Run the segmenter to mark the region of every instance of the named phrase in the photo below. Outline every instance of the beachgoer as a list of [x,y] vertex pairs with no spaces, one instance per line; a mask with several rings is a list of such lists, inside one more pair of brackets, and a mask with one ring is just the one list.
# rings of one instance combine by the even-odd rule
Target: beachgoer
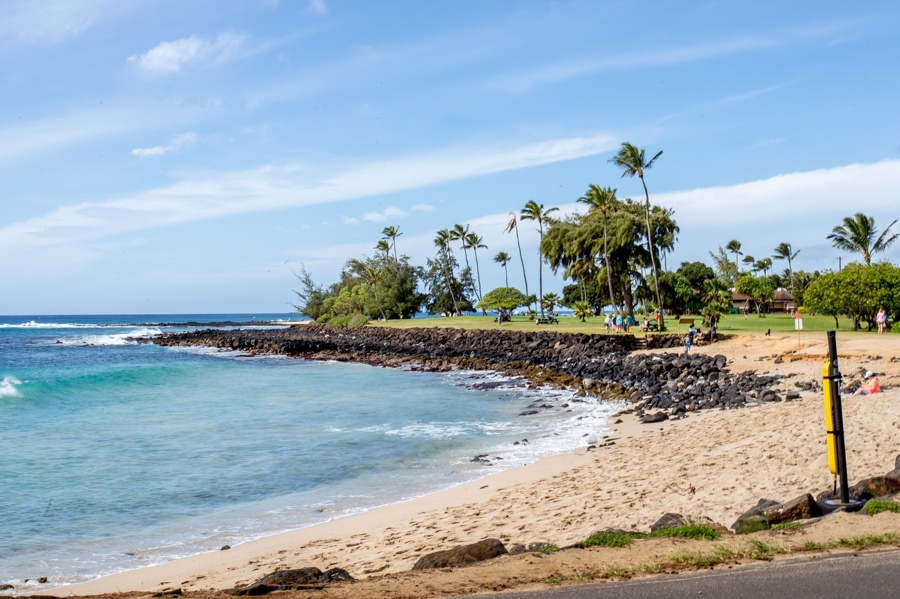
[[692,344],[697,333],[697,329],[693,323],[691,323],[688,330],[688,334],[692,342]]
[[684,337],[684,342],[685,346],[684,355],[687,356],[691,348],[692,343],[692,339],[690,334],[689,334]]
[[860,387],[853,395],[869,395],[879,393],[881,392],[880,385],[877,379],[871,371],[866,371],[864,377],[864,381]]
[[612,317],[611,314],[607,314],[605,318],[604,323],[606,328],[607,334],[610,333],[611,326],[612,322],[611,321]]
[[717,340],[717,327],[715,323],[713,323],[710,328],[709,333],[710,342],[716,342]]
[[878,312],[876,316],[876,321],[879,335],[883,334],[885,331],[887,320],[887,315],[882,307]]
[[644,332],[648,331],[649,327],[649,320],[645,317],[641,325],[640,330]]
[[615,325],[616,331],[617,333],[621,331],[623,327],[623,319],[621,315],[622,314],[617,314],[615,318]]
[[631,314],[627,314],[625,318],[625,332],[629,332],[630,329],[635,323],[633,316]]

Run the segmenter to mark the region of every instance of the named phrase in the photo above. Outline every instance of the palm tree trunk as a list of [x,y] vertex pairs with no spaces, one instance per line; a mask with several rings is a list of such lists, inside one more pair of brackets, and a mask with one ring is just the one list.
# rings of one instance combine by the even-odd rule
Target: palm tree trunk
[[505,285],[508,289],[509,286],[508,281],[508,272],[507,265],[504,263],[503,265],[505,277]]
[[479,262],[477,256],[477,248],[473,248],[473,252],[475,257],[476,265],[476,273],[478,284],[478,296],[479,302],[482,298],[482,290],[480,278],[480,269]]
[[528,288],[527,277],[525,269],[524,260],[518,232],[518,226],[515,227],[516,232],[516,236],[518,249],[520,255],[520,259],[522,266],[523,273],[523,277],[525,284],[525,295],[527,296],[529,295]]
[[604,236],[604,264],[607,274],[608,287],[610,299],[610,303],[613,307],[616,313],[618,314],[618,310],[615,304],[614,294],[608,250],[607,228],[606,213],[603,214]]
[[663,307],[659,290],[659,280],[652,239],[652,232],[650,222],[649,194],[642,173],[640,177],[645,193],[645,212],[648,240],[648,244],[654,276],[654,284],[657,302],[657,306],[660,312],[660,326],[662,329],[663,323]]
[[538,302],[540,309],[541,317],[543,320],[544,316],[543,293],[542,290],[542,254],[541,250],[542,238],[542,226],[539,219],[539,245],[538,249],[539,263],[539,291]]

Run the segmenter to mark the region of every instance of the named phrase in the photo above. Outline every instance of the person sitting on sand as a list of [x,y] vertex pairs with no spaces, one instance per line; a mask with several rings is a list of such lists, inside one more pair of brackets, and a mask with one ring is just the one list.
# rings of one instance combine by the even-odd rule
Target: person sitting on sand
[[881,392],[880,385],[877,379],[871,371],[866,371],[864,377],[865,380],[858,390],[853,394],[854,396],[861,395],[869,395],[879,393]]

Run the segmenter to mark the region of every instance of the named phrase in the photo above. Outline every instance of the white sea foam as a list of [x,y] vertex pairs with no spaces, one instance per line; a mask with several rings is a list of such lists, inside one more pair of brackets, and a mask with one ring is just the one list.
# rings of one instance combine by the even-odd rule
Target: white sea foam
[[159,328],[138,328],[130,330],[117,333],[98,335],[88,335],[64,338],[56,340],[56,344],[78,346],[120,346],[138,343],[134,339],[149,339],[163,333]]
[[16,386],[21,385],[21,381],[11,376],[5,376],[0,383],[0,397],[18,397],[22,395]]
[[17,323],[13,324],[7,323],[0,323],[0,329],[73,329],[94,328],[98,328],[103,325],[76,323],[39,323],[33,320],[23,323]]

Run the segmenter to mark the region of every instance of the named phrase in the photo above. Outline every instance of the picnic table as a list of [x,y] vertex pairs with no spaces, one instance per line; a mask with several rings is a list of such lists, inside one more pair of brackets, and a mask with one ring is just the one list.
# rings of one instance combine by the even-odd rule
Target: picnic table
[[560,322],[556,317],[550,316],[542,318],[540,317],[536,318],[536,325],[547,324],[557,324]]

